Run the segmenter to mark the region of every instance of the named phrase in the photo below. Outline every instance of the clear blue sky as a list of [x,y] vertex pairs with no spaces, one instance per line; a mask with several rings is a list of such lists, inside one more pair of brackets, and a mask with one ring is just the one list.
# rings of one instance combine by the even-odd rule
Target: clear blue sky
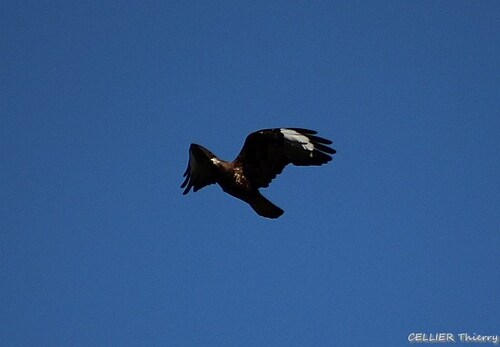
[[[498,1],[259,1],[167,1],[117,2],[3,1],[0,6],[1,218],[0,344],[6,346],[240,346],[397,346],[406,344],[410,332],[436,332],[500,334],[500,183],[500,5]],[[335,160],[326,166],[310,168],[289,167],[263,193],[286,212],[278,221],[259,218],[248,206],[212,186],[184,197],[180,188],[191,141],[202,144],[224,159],[234,159],[247,134],[258,129],[283,126],[312,128],[334,141]]]

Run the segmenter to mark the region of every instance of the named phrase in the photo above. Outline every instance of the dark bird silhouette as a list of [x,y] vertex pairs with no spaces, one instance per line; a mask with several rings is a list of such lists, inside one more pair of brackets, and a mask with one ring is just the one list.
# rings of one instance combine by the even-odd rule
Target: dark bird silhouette
[[337,153],[333,148],[328,147],[332,142],[324,138],[316,136],[317,131],[299,128],[276,128],[256,131],[247,136],[244,145],[236,159],[231,162],[225,161],[220,159],[207,149],[194,143],[190,145],[188,166],[184,174],[185,179],[181,186],[184,190],[182,194],[187,194],[192,187],[194,192],[208,185],[218,183],[223,191],[249,204],[258,215],[269,218],[277,218],[282,215],[284,211],[269,201],[259,192],[259,188],[266,188],[273,179],[290,163],[297,166],[320,166],[333,159],[329,154]]

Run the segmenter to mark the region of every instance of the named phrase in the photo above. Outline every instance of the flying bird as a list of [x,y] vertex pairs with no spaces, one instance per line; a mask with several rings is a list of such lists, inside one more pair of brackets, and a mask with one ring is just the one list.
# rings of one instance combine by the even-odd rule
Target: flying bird
[[185,179],[181,186],[184,196],[192,187],[194,192],[208,185],[217,183],[223,191],[249,204],[258,215],[274,219],[282,215],[284,211],[268,200],[259,192],[259,188],[266,188],[275,177],[280,174],[286,165],[291,164],[298,166],[320,166],[333,159],[329,154],[336,154],[335,150],[327,145],[333,144],[330,140],[317,136],[317,131],[299,128],[275,128],[259,130],[248,135],[240,152],[234,161],[224,161],[202,146],[192,143],[189,149],[189,160],[187,168],[184,174]]

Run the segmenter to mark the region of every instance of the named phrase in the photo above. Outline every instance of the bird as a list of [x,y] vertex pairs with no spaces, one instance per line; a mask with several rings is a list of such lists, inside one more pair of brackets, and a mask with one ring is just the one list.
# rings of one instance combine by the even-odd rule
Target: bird
[[218,184],[224,192],[247,203],[260,216],[272,219],[279,217],[285,212],[266,198],[260,193],[259,188],[267,188],[273,179],[289,164],[297,166],[319,166],[327,163],[332,160],[332,156],[337,151],[327,145],[333,144],[330,140],[317,136],[317,131],[301,128],[273,128],[255,131],[248,135],[240,152],[234,161],[224,161],[202,146],[191,142],[189,149],[189,160],[186,170],[183,175],[185,179],[179,188],[184,188],[183,195],[187,194],[192,189],[194,193],[206,186],[213,184]]

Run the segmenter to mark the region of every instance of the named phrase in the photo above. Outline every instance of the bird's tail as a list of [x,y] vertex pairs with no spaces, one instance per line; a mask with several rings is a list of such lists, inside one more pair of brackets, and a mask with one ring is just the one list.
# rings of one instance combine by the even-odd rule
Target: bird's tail
[[284,213],[284,211],[272,203],[259,193],[251,202],[249,202],[250,205],[258,215],[268,218],[276,219]]

